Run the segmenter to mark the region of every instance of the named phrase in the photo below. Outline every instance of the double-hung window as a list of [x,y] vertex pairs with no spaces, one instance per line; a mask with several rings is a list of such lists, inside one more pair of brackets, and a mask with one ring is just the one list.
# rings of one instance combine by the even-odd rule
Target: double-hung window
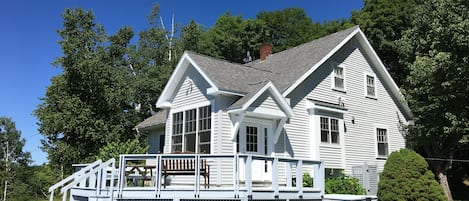
[[345,91],[345,80],[344,67],[341,65],[337,65],[334,67],[333,74],[333,89],[339,90],[341,91]]
[[322,143],[339,144],[339,120],[334,118],[328,117],[320,117],[320,125],[321,141]]
[[187,110],[175,113],[173,113],[173,117],[172,121],[173,125],[172,136],[172,152],[183,152],[206,153],[210,153],[211,129],[211,109],[210,105],[202,107]]
[[388,145],[388,141],[387,130],[382,128],[377,128],[376,132],[377,136],[377,143],[378,153],[378,157],[387,157],[389,153]]
[[367,75],[365,76],[366,82],[366,96],[371,97],[376,97],[376,92],[375,77],[371,75]]

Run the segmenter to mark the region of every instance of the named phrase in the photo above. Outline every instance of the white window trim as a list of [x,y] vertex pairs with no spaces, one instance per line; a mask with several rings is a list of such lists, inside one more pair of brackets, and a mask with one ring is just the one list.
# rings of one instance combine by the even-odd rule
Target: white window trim
[[[374,147],[376,159],[387,159],[387,157],[391,154],[391,150],[390,131],[389,126],[382,124],[374,124],[373,129],[374,129],[373,134]],[[378,150],[377,133],[377,129],[384,129],[386,130],[386,134],[388,147],[388,154],[387,156],[383,156],[379,155]]]
[[[311,122],[310,123],[312,131],[311,134],[311,141],[315,146],[311,148],[312,156],[316,158],[317,160],[320,159],[320,151],[322,148],[340,150],[341,163],[341,167],[337,167],[345,170],[345,133],[344,120],[345,116],[341,116],[344,118],[340,118],[323,114],[314,110],[309,110],[311,118],[310,117]],[[339,144],[335,144],[323,143],[321,142],[320,121],[320,117],[331,117],[339,120],[338,125],[339,123]],[[345,115],[345,112],[335,112],[336,114],[340,114]],[[329,110],[325,110],[329,112],[334,112]]]
[[[336,117],[324,115],[317,115],[319,116],[319,120],[318,124],[319,128],[319,141],[321,145],[322,146],[326,146],[331,147],[338,148],[342,147],[343,130],[341,128],[341,122],[343,125],[343,119],[338,118]],[[328,142],[323,142],[321,138],[322,138],[321,133],[321,124],[320,120],[322,116],[322,118],[327,118],[328,120]],[[333,119],[334,119],[338,121],[337,123],[339,135],[338,143],[333,143],[332,141],[332,137],[331,133],[332,129],[330,128],[332,127],[331,120]]]
[[[341,63],[335,62],[331,62],[331,64],[330,64],[332,69],[331,76],[331,88],[332,90],[341,92],[345,93],[347,89],[346,72],[346,65],[345,65]],[[334,71],[336,67],[341,67],[343,70],[343,89],[339,88],[338,89],[335,85],[335,73]]]
[[[185,127],[186,121],[185,123],[186,118],[185,111],[193,109],[196,109],[196,136],[198,135],[199,119],[199,108],[211,105],[211,115],[210,113],[211,119],[211,126],[210,130],[211,134],[210,145],[210,155],[213,151],[214,147],[213,139],[214,127],[214,106],[211,101],[204,101],[202,102],[173,109],[171,109],[170,114],[169,114],[171,118],[169,128],[171,129],[169,133],[169,152],[173,152],[172,151],[173,142],[172,144],[173,130],[173,114],[175,113],[182,112],[183,116],[183,121],[182,146],[181,151],[184,151],[185,147],[184,137],[185,133]],[[198,148],[198,141],[197,136],[195,141],[196,145],[196,151]]]
[[[378,94],[377,83],[378,79],[377,81],[377,76],[375,74],[368,72],[364,72],[363,81],[364,79],[364,95],[366,98],[377,99],[378,99]],[[367,76],[370,76],[374,78],[374,86],[375,94],[374,96],[368,95],[367,90]]]

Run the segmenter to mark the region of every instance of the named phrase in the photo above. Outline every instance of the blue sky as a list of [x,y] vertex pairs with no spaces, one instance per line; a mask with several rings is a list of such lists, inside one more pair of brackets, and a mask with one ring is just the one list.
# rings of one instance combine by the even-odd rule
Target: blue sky
[[45,96],[46,87],[50,84],[50,78],[60,73],[60,69],[51,65],[55,58],[61,56],[60,47],[57,43],[60,39],[55,31],[62,28],[61,13],[67,8],[79,7],[93,10],[97,22],[103,25],[108,34],[113,34],[121,27],[128,25],[132,27],[135,33],[149,27],[146,18],[155,2],[160,5],[160,13],[165,20],[165,26],[170,25],[170,19],[173,12],[176,23],[185,25],[192,19],[208,27],[212,26],[217,18],[229,11],[233,15],[240,15],[244,18],[254,18],[259,11],[270,11],[293,7],[302,7],[315,22],[349,17],[352,10],[360,10],[363,6],[362,0],[210,0],[167,0],[163,1],[147,0],[41,0],[1,0],[0,5],[0,115],[10,117],[16,122],[16,128],[22,131],[22,137],[26,139],[25,150],[31,152],[35,164],[41,164],[47,161],[47,155],[40,150],[40,141],[43,137],[38,131],[37,121],[33,114],[34,110],[40,102],[40,98]]

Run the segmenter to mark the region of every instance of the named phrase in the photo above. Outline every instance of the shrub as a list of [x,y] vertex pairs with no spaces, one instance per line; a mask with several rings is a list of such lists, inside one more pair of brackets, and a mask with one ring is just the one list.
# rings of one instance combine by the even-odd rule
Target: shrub
[[[341,172],[340,176],[333,178],[326,178],[325,181],[325,193],[330,194],[348,194],[361,195],[365,194],[365,189],[362,188],[359,183],[358,179],[345,176],[343,172]],[[306,187],[313,187],[313,178],[307,173],[306,172],[303,176],[303,186]]]
[[378,186],[378,200],[384,201],[391,200],[445,200],[444,192],[435,179],[434,174],[428,169],[428,165],[422,156],[413,151],[406,149],[401,149],[400,151],[396,151],[390,154],[387,160],[383,171],[380,176],[380,180]]
[[342,172],[340,176],[335,178],[326,178],[325,183],[325,193],[328,194],[347,194],[360,195],[364,195],[365,193],[365,189],[360,186],[358,179],[346,176],[343,172]]

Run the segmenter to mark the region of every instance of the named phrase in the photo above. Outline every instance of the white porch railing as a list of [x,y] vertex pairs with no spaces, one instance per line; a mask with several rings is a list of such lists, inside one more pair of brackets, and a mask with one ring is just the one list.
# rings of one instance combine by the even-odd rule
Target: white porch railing
[[[238,199],[242,200],[257,199],[321,199],[324,194],[324,163],[319,161],[245,154],[154,154],[137,155],[121,155],[119,159],[118,172],[115,176],[114,160],[110,160],[105,163],[98,161],[89,165],[71,176],[56,184],[49,189],[52,201],[55,189],[62,186],[63,200],[67,199],[67,192],[70,192],[70,200],[75,200],[74,196],[83,197],[89,200],[145,199],[220,199]],[[193,174],[181,176],[172,176],[173,181],[166,183],[164,173],[163,160],[171,160],[171,159],[196,161]],[[255,168],[261,168],[253,164],[264,164],[269,166],[270,178],[259,185]],[[210,164],[210,181],[206,189],[201,179],[201,168],[202,160]],[[314,188],[304,188],[302,179],[305,172],[310,173],[314,178]],[[142,167],[140,170],[134,168]],[[148,169],[143,170],[143,166]]]

